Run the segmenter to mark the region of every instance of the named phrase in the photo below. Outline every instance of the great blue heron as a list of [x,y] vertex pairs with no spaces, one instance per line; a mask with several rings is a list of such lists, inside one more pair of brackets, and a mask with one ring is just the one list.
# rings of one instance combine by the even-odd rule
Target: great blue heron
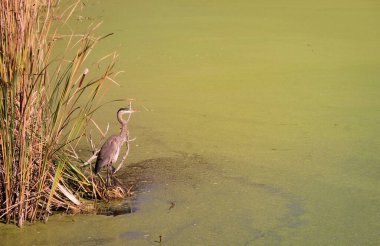
[[111,172],[112,166],[117,160],[118,158],[121,146],[127,141],[128,128],[127,127],[127,121],[121,117],[125,114],[130,114],[136,111],[129,107],[125,108],[120,108],[117,113],[117,119],[121,125],[121,130],[119,134],[111,136],[103,145],[100,150],[98,154],[96,163],[95,168],[95,174],[97,174],[104,166],[108,166],[107,175],[107,184],[109,179],[109,173]]

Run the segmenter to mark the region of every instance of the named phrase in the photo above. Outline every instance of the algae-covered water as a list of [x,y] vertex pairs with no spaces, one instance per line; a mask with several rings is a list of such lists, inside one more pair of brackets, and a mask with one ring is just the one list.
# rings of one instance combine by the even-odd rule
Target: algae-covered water
[[[137,168],[143,177],[140,181],[142,189],[137,191],[133,213],[114,217],[88,215],[72,216],[52,216],[47,224],[40,223],[20,229],[10,226],[0,226],[1,245],[272,245],[380,245],[380,30],[380,3],[372,0],[271,1],[255,0],[218,1],[160,0],[144,1],[112,0],[108,1],[87,1],[82,14],[84,18],[78,18],[78,26],[86,26],[92,22],[104,21],[99,33],[114,32],[113,36],[100,44],[97,51],[100,56],[116,49],[119,54],[118,69],[126,71],[117,77],[121,87],[111,87],[105,99],[136,98],[134,106],[143,111],[133,116],[130,128],[131,134],[138,139],[133,142],[128,163],[130,172]],[[109,122],[113,124],[111,131],[119,131],[114,114],[121,103],[103,107],[96,118],[103,127]]]

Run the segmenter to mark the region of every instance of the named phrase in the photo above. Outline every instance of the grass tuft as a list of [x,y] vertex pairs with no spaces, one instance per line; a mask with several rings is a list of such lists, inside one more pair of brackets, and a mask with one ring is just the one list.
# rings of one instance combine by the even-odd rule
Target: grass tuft
[[[82,137],[94,111],[100,106],[97,96],[108,80],[111,84],[116,55],[107,56],[109,63],[98,77],[89,80],[88,70],[84,63],[97,43],[105,37],[94,37],[95,26],[82,35],[60,35],[59,30],[67,30],[68,23],[80,1],[75,2],[65,9],[61,9],[54,0],[1,0],[0,5],[0,220],[6,223],[14,223],[21,226],[27,221],[47,220],[52,211],[59,209],[78,211],[83,205],[82,198],[108,198],[102,182],[94,179],[90,169],[81,170],[70,155],[72,146],[77,146]],[[52,52],[56,50],[57,41],[63,39],[66,43],[65,53],[58,59],[52,59]],[[122,191],[115,190],[112,195],[121,195]]]

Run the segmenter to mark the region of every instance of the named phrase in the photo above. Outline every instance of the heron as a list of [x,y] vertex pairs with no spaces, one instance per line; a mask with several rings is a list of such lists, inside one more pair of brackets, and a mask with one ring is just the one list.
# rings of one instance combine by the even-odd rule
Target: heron
[[121,125],[121,130],[118,135],[114,135],[107,139],[105,143],[102,146],[98,154],[95,167],[95,174],[98,174],[103,167],[107,166],[108,170],[107,171],[107,183],[108,183],[111,170],[113,168],[112,164],[116,162],[118,158],[121,146],[127,141],[128,128],[127,125],[128,121],[121,117],[125,114],[130,114],[136,111],[132,110],[130,106],[126,108],[120,108],[117,112],[117,119]]

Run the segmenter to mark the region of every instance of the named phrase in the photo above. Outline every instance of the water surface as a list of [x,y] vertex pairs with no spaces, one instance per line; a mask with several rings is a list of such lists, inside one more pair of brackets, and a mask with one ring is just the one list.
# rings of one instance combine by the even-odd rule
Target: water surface
[[[106,99],[123,98],[136,98],[135,106],[144,111],[133,116],[130,133],[138,139],[133,143],[128,164],[143,167],[148,184],[137,195],[138,210],[134,213],[115,217],[82,215],[73,217],[52,216],[47,224],[39,224],[18,230],[11,227],[1,227],[2,245],[13,245],[16,239],[23,245],[73,245],[157,245],[161,235],[162,244],[171,245],[378,245],[380,241],[380,159],[378,155],[380,144],[380,45],[380,4],[371,0],[289,1],[184,1],[138,1],[113,0],[109,1],[88,1],[81,15],[92,17],[79,22],[77,26],[85,26],[94,21],[104,21],[99,33],[114,32],[113,36],[99,46],[97,52],[100,57],[112,50],[117,50],[120,55],[117,68],[126,72],[117,76],[122,87],[111,87]],[[112,131],[118,131],[114,115],[117,108],[123,105],[114,104],[104,108],[97,118],[101,125],[113,122]]]

